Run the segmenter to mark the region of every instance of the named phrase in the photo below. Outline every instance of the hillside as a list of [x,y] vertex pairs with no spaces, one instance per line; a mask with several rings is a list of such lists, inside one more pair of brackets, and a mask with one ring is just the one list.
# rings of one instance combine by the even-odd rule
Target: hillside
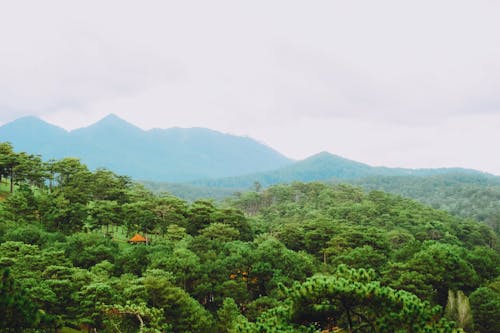
[[379,176],[348,181],[352,184],[360,186],[367,190],[379,190],[415,199],[434,208],[445,210],[457,216],[475,219],[486,223],[498,234],[500,234],[500,178],[489,175],[479,175],[456,173],[437,175],[424,177],[404,176],[387,177]]
[[10,141],[16,148],[30,153],[43,155],[47,159],[71,156],[80,158],[92,169],[104,167],[119,173],[126,174],[136,179],[177,182],[206,178],[211,178],[240,175],[279,168],[292,163],[289,159],[272,149],[250,138],[231,135],[203,128],[179,128],[143,130],[113,115],[109,115],[93,125],[68,132],[61,128],[49,124],[35,117],[22,118],[0,127],[0,141]]
[[296,181],[308,182],[311,181],[324,181],[333,179],[346,180],[357,179],[372,176],[425,176],[454,173],[459,173],[478,175],[485,174],[478,171],[468,169],[454,168],[422,169],[413,169],[378,167],[374,167],[369,165],[354,161],[326,152],[323,152],[305,159],[275,170],[234,177],[227,177],[219,179],[215,179],[199,180],[190,182],[191,185],[210,187],[232,188],[241,190],[250,188],[257,182],[265,187],[276,184],[289,183]]
[[221,200],[231,197],[238,193],[255,190],[255,182],[259,182],[264,188],[272,184],[285,183],[292,183],[296,181],[321,181],[329,183],[349,183],[363,188],[367,191],[379,190],[415,199],[434,208],[445,210],[454,215],[483,222],[492,227],[496,233],[500,235],[500,177],[472,170],[458,169],[422,169],[418,170],[402,169],[378,168],[345,159],[327,153],[323,153],[281,169],[269,172],[237,177],[192,182],[188,184],[179,184],[152,182],[143,184],[154,192],[169,192],[186,200],[193,201],[197,199],[209,197]]
[[[17,160],[16,169],[26,173],[7,173],[18,186],[0,206],[0,332],[60,331],[65,332],[239,332],[389,332],[497,332],[500,297],[498,290],[500,264],[497,237],[490,228],[475,221],[462,219],[402,197],[378,191],[364,192],[359,188],[348,185],[296,182],[290,185],[276,185],[259,192],[242,193],[237,199],[219,205],[207,199],[190,203],[169,195],[154,195],[125,177],[106,170],[92,171],[75,159],[65,158],[47,165],[5,146],[1,169],[10,166],[4,161]],[[457,299],[471,306],[454,309]]]
[[248,191],[249,189],[238,190],[233,188],[225,188],[205,186],[199,186],[183,183],[158,182],[150,181],[140,181],[146,188],[156,194],[169,193],[175,196],[191,202],[200,199],[212,199],[218,201],[222,201],[232,197],[242,192]]

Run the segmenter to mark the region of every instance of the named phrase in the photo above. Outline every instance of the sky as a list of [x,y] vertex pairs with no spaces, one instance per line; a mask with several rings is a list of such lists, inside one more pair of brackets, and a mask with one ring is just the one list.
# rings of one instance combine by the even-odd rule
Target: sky
[[500,21],[500,1],[470,0],[406,0],[248,1],[190,1],[132,1],[120,0],[92,1],[0,1],[0,125],[30,114],[67,129],[85,127],[112,112],[144,129],[178,127],[205,127],[233,134],[249,136],[295,159],[301,159],[321,151],[326,151],[369,164],[411,168],[462,166],[500,175]]

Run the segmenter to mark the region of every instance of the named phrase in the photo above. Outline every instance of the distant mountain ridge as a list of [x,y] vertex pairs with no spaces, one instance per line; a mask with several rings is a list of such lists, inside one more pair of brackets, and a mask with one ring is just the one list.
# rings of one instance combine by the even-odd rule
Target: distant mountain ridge
[[396,176],[428,176],[453,173],[485,175],[485,173],[474,170],[458,168],[416,169],[377,167],[347,159],[327,152],[322,152],[303,160],[294,162],[276,151],[250,138],[225,134],[205,128],[178,128],[143,130],[112,114],[89,126],[71,131],[67,131],[35,117],[24,117],[0,127],[0,141],[10,141],[18,151],[40,154],[46,159],[69,157],[78,157],[91,168],[105,167],[117,173],[127,175],[137,180],[174,183],[180,184],[175,188],[189,187],[190,192],[203,188],[205,192],[215,188],[224,189],[224,193],[250,189],[257,181],[264,187],[280,183],[338,180],[351,180],[369,177]]
[[189,182],[192,186],[240,189],[247,189],[253,186],[257,182],[264,187],[281,183],[288,183],[296,181],[306,182],[315,181],[326,181],[334,179],[341,180],[346,180],[359,179],[374,176],[428,176],[455,173],[485,175],[485,173],[471,169],[455,168],[421,169],[390,168],[386,167],[375,167],[362,163],[354,161],[326,152],[322,152],[308,158],[283,167],[278,169],[264,172],[260,172],[242,176],[228,177],[217,179],[200,180]]
[[269,147],[250,138],[226,134],[203,128],[178,128],[143,130],[112,114],[91,125],[70,132],[35,117],[23,117],[0,127],[0,141],[10,141],[17,150],[42,155],[45,159],[69,157],[78,157],[92,169],[104,167],[120,174],[128,175],[135,179],[177,182],[183,182],[198,179],[234,176],[279,168],[292,163],[290,159]]

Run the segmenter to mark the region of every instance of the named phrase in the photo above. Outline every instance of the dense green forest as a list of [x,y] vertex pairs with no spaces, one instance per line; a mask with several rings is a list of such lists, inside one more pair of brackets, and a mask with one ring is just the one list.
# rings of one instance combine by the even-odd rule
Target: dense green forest
[[204,186],[199,186],[183,183],[173,183],[149,181],[138,181],[146,188],[156,194],[160,194],[166,192],[170,193],[184,200],[192,202],[196,200],[209,198],[220,202],[239,194],[243,192],[251,191],[253,189],[247,188],[240,189],[228,188],[223,188]]
[[[464,218],[471,218],[489,225],[500,236],[500,177],[479,173],[469,173],[450,171],[449,173],[414,176],[374,176],[355,179],[332,179],[323,182],[330,184],[337,184],[348,183],[362,188],[367,191],[379,190],[411,198],[437,209],[442,209],[454,215]],[[233,188],[198,186],[190,184],[184,184],[153,182],[143,181],[144,186],[155,193],[168,192],[189,201],[194,201],[201,198],[209,197],[221,201],[236,195],[264,187],[261,183],[257,182],[246,188]]]
[[438,209],[442,209],[458,216],[470,218],[484,222],[494,229],[496,233],[500,236],[500,178],[486,174],[480,175],[458,173],[442,174],[423,177],[400,176],[390,177],[371,177],[349,181],[355,185],[361,186],[367,190],[382,190],[386,192],[393,193],[412,198]]
[[[105,170],[91,171],[77,159],[68,158],[45,162],[38,156],[15,152],[11,144],[1,143],[0,151],[0,332],[358,332],[500,332],[500,257],[497,236],[489,226],[471,219],[460,218],[409,199],[379,191],[366,192],[351,185],[311,183],[295,183],[242,194],[224,203],[202,200],[188,202],[168,194],[153,194],[127,177]],[[138,232],[148,240],[137,245],[126,241]]]

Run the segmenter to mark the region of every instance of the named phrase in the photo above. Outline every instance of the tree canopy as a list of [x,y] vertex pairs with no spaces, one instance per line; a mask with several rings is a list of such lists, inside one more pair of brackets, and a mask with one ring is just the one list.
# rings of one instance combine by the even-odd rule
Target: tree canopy
[[[379,191],[366,192],[357,187],[343,184],[295,183],[242,194],[222,203],[207,199],[187,202],[168,194],[155,195],[128,178],[103,169],[90,170],[78,160],[70,158],[45,162],[38,158],[15,152],[10,144],[2,144],[0,163],[4,193],[0,200],[0,300],[1,328],[7,332],[42,332],[65,328],[81,331],[128,332],[456,332],[494,332],[498,326],[500,258],[496,235],[490,227],[471,219],[459,218],[409,199]],[[148,239],[147,244],[130,244],[126,241],[137,232]]]

